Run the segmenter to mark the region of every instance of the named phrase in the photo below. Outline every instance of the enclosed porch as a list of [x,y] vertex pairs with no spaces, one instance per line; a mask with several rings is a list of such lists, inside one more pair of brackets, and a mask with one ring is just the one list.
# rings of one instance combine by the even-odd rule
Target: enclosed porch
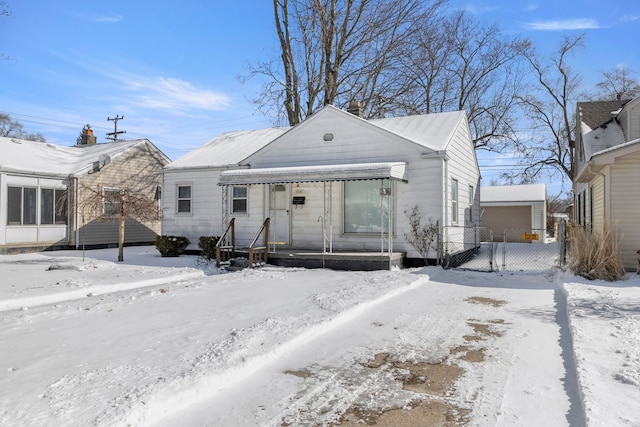
[[[224,256],[246,256],[251,266],[267,263],[286,266],[348,270],[375,270],[401,267],[404,253],[393,249],[395,233],[395,202],[396,186],[405,181],[405,163],[394,162],[248,169],[227,171],[220,174],[219,185],[223,186],[222,197],[224,233],[219,243],[221,252],[229,252]],[[258,215],[264,219],[259,228],[255,222]],[[246,233],[252,229],[254,234],[250,236]]]

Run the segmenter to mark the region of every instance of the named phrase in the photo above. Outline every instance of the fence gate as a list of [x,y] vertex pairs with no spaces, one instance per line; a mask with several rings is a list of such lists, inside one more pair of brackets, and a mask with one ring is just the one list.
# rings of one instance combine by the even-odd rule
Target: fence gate
[[565,262],[566,240],[564,231],[565,227],[559,228],[557,239],[547,236],[547,231],[543,229],[518,229],[514,228],[506,229],[501,234],[502,241],[499,248],[500,256],[500,270],[509,271],[536,271],[545,270],[557,266],[563,266]]
[[443,267],[492,272],[497,271],[534,271],[545,270],[555,266],[564,266],[566,262],[566,224],[559,224],[557,238],[549,238],[544,230],[518,229],[512,228],[499,231],[481,227],[443,227],[439,239],[439,258]]
[[439,250],[441,263],[444,268],[455,268],[488,272],[497,271],[499,265],[497,259],[497,244],[494,240],[493,231],[487,228],[472,226],[448,226],[443,228],[440,237]]

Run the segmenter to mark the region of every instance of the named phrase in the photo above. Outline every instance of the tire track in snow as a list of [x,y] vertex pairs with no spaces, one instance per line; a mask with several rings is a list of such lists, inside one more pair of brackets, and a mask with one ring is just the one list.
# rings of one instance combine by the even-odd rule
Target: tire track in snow
[[204,277],[203,271],[190,271],[172,275],[167,277],[162,277],[127,283],[121,283],[98,285],[94,285],[71,291],[59,292],[53,294],[19,298],[4,300],[0,300],[0,312],[19,309],[28,308],[57,303],[82,299],[89,297],[131,290],[135,289],[169,284],[183,280],[195,279]]
[[204,373],[199,370],[186,372],[177,379],[148,389],[149,395],[145,397],[144,404],[133,406],[123,419],[113,420],[113,424],[138,425],[151,425],[173,414],[184,410],[195,404],[211,398],[218,392],[250,377],[267,365],[323,335],[349,322],[362,314],[399,295],[422,286],[429,281],[429,276],[424,276],[405,286],[393,290],[375,299],[357,305],[342,312],[330,319],[311,326],[293,338],[260,355],[244,360],[239,364],[219,372],[209,373]]

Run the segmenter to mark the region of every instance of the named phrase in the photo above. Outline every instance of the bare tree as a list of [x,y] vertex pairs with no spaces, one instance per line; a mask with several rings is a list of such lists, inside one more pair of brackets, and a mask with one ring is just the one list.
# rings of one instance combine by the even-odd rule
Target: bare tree
[[46,142],[44,136],[40,133],[30,133],[24,130],[23,126],[20,122],[12,120],[10,116],[4,113],[0,113],[0,136],[34,141],[39,142]]
[[100,186],[93,188],[85,185],[81,185],[87,194],[80,203],[80,208],[84,215],[94,217],[106,222],[115,221],[119,222],[118,262],[124,261],[124,254],[125,226],[127,217],[142,222],[156,221],[160,219],[160,211],[156,201],[147,197],[143,191],[130,188],[125,188],[113,189]]
[[255,103],[259,109],[273,115],[272,105],[281,106],[275,114],[279,117],[285,116],[289,125],[295,125],[323,106],[329,104],[348,105],[356,93],[362,95],[366,106],[378,91],[381,78],[399,51],[396,46],[416,28],[413,24],[420,17],[438,8],[445,0],[433,0],[426,2],[415,0],[386,1],[382,0],[273,0],[275,23],[280,49],[280,59],[252,66],[246,79],[259,75],[267,77],[267,82]]
[[445,8],[446,0],[404,0],[393,2],[382,0],[273,0],[276,31],[280,47],[280,59],[252,67],[248,77],[259,75],[266,77],[266,83],[256,102],[261,111],[273,115],[272,106],[279,105],[276,123],[282,124],[284,116],[288,125],[295,125],[328,103],[344,108],[354,99],[360,102],[363,116],[367,118],[431,113],[458,110],[467,110],[475,147],[499,151],[506,145],[518,142],[513,128],[516,94],[521,92],[523,72],[519,62],[531,46],[528,40],[505,35],[496,25],[483,26],[465,11],[453,12]]
[[425,114],[444,111],[463,110],[467,111],[475,147],[499,151],[507,144],[511,145],[517,141],[514,125],[517,95],[522,92],[524,71],[520,63],[531,47],[530,40],[505,35],[497,25],[484,25],[476,21],[468,12],[459,11],[453,14],[436,16],[434,21],[420,27],[403,52],[403,68],[399,71],[406,76],[405,88],[399,96],[404,114]]
[[[530,125],[529,143],[522,149],[523,159],[523,170],[519,176],[520,182],[531,182],[545,172],[552,176],[560,172],[561,180],[567,179],[572,180],[574,176],[574,141],[573,110],[577,101],[580,79],[573,71],[567,62],[569,56],[576,50],[583,47],[583,35],[576,37],[567,37],[563,38],[557,51],[545,61],[534,50],[526,56],[535,81],[529,93],[518,98]],[[502,176],[509,181],[513,181],[516,176],[506,174]]]
[[609,70],[602,71],[603,80],[596,84],[597,90],[593,100],[620,100],[637,98],[640,94],[640,85],[636,77],[635,71],[623,65],[619,65]]

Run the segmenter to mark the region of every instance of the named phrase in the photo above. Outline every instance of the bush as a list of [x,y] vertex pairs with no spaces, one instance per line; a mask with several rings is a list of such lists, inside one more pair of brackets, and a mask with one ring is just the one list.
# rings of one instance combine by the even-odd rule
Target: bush
[[202,252],[202,257],[209,261],[210,261],[216,258],[216,254],[215,247],[219,240],[221,236],[201,236],[199,239],[198,246]]
[[156,236],[156,248],[160,253],[162,257],[177,257],[181,255],[185,250],[190,243],[189,239],[185,237],[177,236]]
[[428,224],[424,225],[421,223],[422,219],[418,206],[416,205],[409,211],[404,211],[409,221],[409,231],[403,234],[408,243],[415,248],[424,259],[428,258],[431,249],[436,249],[437,241],[439,230],[438,224],[433,222],[432,218],[428,218]]
[[570,243],[570,268],[573,273],[591,280],[599,280],[614,281],[623,279],[625,275],[625,271],[621,255],[618,246],[618,241],[608,228],[605,228],[602,233],[594,233],[585,231],[582,227],[574,226],[569,229]]

